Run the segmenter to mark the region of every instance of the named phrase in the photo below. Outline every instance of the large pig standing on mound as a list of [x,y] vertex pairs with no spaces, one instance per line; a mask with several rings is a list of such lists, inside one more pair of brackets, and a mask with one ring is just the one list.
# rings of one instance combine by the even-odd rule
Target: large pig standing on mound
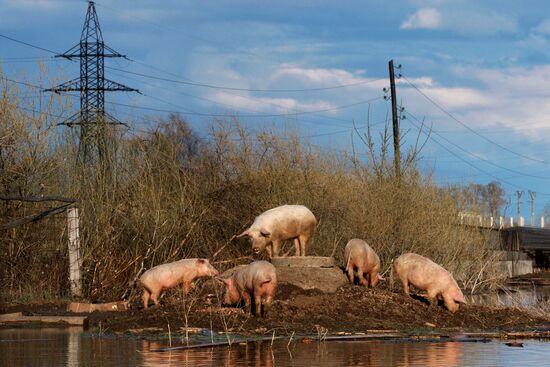
[[360,239],[352,239],[346,244],[344,251],[344,258],[345,266],[349,281],[352,285],[354,282],[354,269],[360,282],[360,283],[368,287],[375,287],[382,278],[379,274],[381,265],[379,257],[373,249],[364,241]]
[[148,306],[149,298],[153,301],[155,305],[159,304],[158,298],[163,290],[175,287],[179,284],[183,284],[185,294],[188,294],[190,288],[194,288],[194,280],[200,277],[216,276],[220,273],[211,265],[207,259],[200,259],[194,258],[192,259],[185,259],[170,263],[162,264],[154,267],[144,272],[139,279],[139,283],[143,290],[143,294],[142,299],[145,310]]
[[[270,263],[266,261],[255,261],[250,264],[235,271],[230,278],[223,279],[217,278],[224,283],[226,287],[222,303],[225,305],[232,305],[236,304],[242,300],[247,308],[256,316],[266,317],[269,307],[272,303],[277,285],[277,279],[275,267]],[[252,297],[254,300],[253,308],[251,301]]]
[[429,300],[431,305],[436,304],[438,296],[442,297],[446,308],[453,313],[459,309],[459,303],[465,303],[462,292],[453,277],[446,269],[427,258],[413,253],[407,253],[398,257],[393,263],[393,270],[402,282],[404,294],[409,295],[409,283],[420,290],[427,291]]
[[312,237],[317,223],[316,219],[312,212],[306,207],[301,205],[283,205],[264,212],[256,217],[252,225],[237,237],[247,236],[251,238],[253,252],[257,254],[265,249],[268,253],[269,257],[279,256],[280,248],[283,241],[287,240],[294,239],[295,249],[295,256],[306,256],[306,251],[308,244]]

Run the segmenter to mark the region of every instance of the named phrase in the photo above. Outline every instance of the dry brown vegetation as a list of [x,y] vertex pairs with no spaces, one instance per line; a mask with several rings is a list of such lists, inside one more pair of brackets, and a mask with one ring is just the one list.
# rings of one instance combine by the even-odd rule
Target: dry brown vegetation
[[[81,235],[86,297],[95,300],[113,300],[122,296],[140,269],[186,257],[207,257],[222,270],[239,263],[250,261],[251,251],[247,241],[234,239],[260,212],[281,204],[304,204],[312,210],[319,222],[310,254],[341,258],[344,246],[349,239],[356,237],[366,239],[380,255],[385,271],[393,257],[409,250],[428,256],[451,270],[461,285],[470,288],[491,283],[496,277],[486,234],[457,225],[459,206],[450,191],[436,186],[429,177],[423,177],[415,165],[416,153],[414,149],[404,159],[402,180],[395,179],[388,149],[388,134],[379,137],[361,136],[349,152],[324,151],[298,138],[297,134],[274,131],[251,132],[243,128],[237,120],[212,121],[209,136],[200,139],[184,121],[175,116],[160,120],[146,132],[113,133],[106,145],[110,147],[108,165],[79,164],[76,140],[66,127],[52,128],[58,122],[52,100],[40,106],[27,106],[43,112],[36,114],[15,107],[28,105],[9,84],[3,84],[0,105],[0,194],[29,196],[56,195],[78,198],[81,217]],[[0,281],[2,301],[54,298],[68,295],[68,263],[66,247],[65,217],[61,215],[35,223],[0,232]],[[8,201],[0,203],[1,223],[39,211],[39,205]]]

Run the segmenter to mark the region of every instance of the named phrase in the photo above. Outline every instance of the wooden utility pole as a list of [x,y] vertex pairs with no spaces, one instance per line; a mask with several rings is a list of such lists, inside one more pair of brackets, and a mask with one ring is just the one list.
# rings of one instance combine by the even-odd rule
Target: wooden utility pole
[[529,193],[531,197],[531,226],[535,227],[535,223],[534,206],[535,192],[530,190],[529,189]]
[[517,225],[520,226],[521,224],[521,214],[520,210],[521,206],[521,202],[520,200],[523,193],[523,191],[516,190],[517,196]]
[[400,149],[399,126],[399,120],[397,111],[396,94],[395,80],[393,60],[389,60],[389,67],[390,87],[391,95],[392,111],[393,131],[394,155],[394,164],[396,176],[399,180],[401,176],[400,163]]

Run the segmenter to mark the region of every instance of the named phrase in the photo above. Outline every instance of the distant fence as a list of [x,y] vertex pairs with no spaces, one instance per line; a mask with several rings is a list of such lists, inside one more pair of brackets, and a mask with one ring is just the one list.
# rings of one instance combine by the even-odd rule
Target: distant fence
[[485,228],[497,229],[515,227],[526,227],[545,228],[545,222],[544,217],[540,216],[540,227],[535,223],[526,226],[524,217],[520,217],[518,222],[513,216],[508,217],[500,216],[498,218],[490,217],[485,217],[481,215],[473,213],[467,212],[460,212],[458,216],[460,220],[460,224],[463,225],[475,226]]

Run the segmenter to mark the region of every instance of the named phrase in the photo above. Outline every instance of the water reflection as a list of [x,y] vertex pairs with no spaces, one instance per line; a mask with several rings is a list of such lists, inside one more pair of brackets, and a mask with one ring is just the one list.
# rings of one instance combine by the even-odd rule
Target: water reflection
[[153,350],[166,347],[167,341],[134,340],[125,337],[99,336],[72,329],[13,329],[0,331],[0,367],[23,366],[232,366],[274,367],[279,366],[397,366],[403,367],[424,366],[430,367],[477,366],[510,366],[545,365],[550,357],[550,344],[540,341],[530,340],[524,341],[525,348],[509,348],[500,341],[485,343],[461,342],[359,341],[311,343],[277,341],[272,345],[268,342],[235,344],[231,347],[206,348],[165,352],[154,352]]
[[546,286],[534,286],[532,287],[520,286],[512,287],[505,291],[500,291],[496,293],[469,295],[465,296],[467,303],[489,306],[504,306],[508,307],[513,306],[536,306],[540,304],[547,304],[550,300],[550,287]]

